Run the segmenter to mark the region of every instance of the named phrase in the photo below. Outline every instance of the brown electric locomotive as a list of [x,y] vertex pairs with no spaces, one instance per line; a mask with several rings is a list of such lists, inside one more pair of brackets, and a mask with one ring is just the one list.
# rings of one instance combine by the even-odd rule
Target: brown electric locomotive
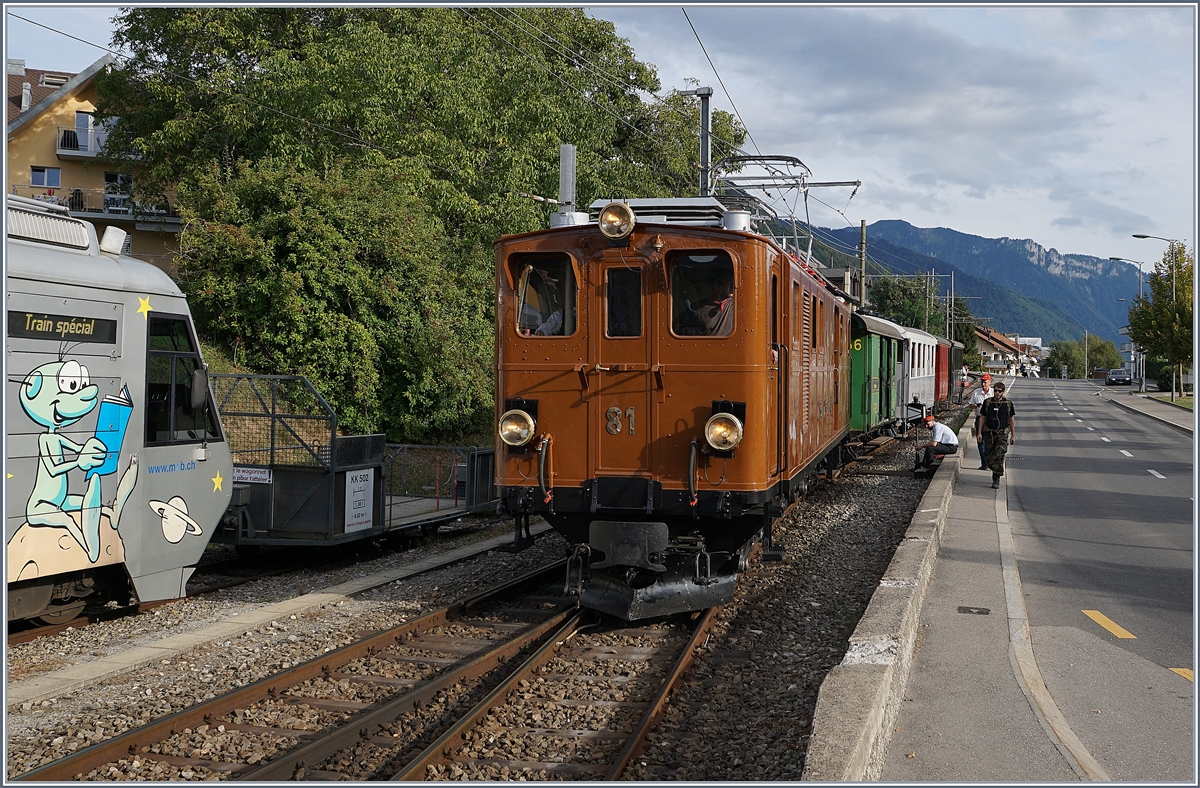
[[516,546],[528,538],[529,517],[542,515],[573,547],[567,574],[568,590],[581,595],[581,604],[631,620],[709,607],[731,601],[736,578],[759,535],[770,550],[770,523],[825,470],[841,462],[840,445],[849,430],[848,307],[821,277],[771,240],[749,230],[749,213],[727,209],[715,198],[705,197],[593,204],[594,214],[568,214],[565,225],[497,240],[497,485],[504,508],[517,519]]

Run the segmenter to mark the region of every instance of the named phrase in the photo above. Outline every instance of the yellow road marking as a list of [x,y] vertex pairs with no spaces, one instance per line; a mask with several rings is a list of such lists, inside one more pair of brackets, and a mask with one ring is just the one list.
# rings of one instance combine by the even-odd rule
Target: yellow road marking
[[1136,639],[1136,636],[1121,627],[1097,610],[1082,610],[1083,613],[1118,638],[1125,639]]
[[1182,676],[1188,680],[1194,682],[1193,670],[1189,669],[1181,668],[1170,668],[1169,670],[1178,674]]

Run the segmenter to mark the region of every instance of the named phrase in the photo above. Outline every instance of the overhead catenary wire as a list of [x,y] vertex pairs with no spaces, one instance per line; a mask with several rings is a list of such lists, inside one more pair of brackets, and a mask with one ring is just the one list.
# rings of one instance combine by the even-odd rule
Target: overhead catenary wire
[[[632,89],[639,92],[644,92],[664,108],[682,117],[691,119],[689,115],[666,99],[652,91],[644,89],[625,78],[614,74],[597,65],[582,53],[573,49],[545,31],[533,26],[519,15],[516,9],[506,9],[510,16],[504,16],[496,8],[488,8],[496,15],[515,28],[524,35],[548,46],[558,54],[584,65],[593,73],[611,83],[625,89]],[[745,153],[744,149],[732,142],[712,133],[712,139],[728,147],[731,151]],[[738,119],[745,126],[739,114]],[[694,136],[700,136],[698,130]],[[545,43],[552,42],[554,46]]]
[[[198,88],[260,110],[292,120],[309,128],[325,132],[366,149],[374,150],[395,158],[407,158],[418,156],[431,168],[467,181],[474,180],[460,170],[431,161],[426,154],[411,154],[361,138],[352,133],[319,123],[254,100],[230,90],[204,84],[199,80],[171,70],[161,65],[155,65],[156,70],[165,76],[175,78],[194,85]],[[78,42],[107,53],[125,62],[134,62],[134,57],[118,50],[95,43],[9,11],[8,16]],[[550,203],[550,199],[537,197],[513,188],[492,185],[501,193],[536,199]],[[659,168],[655,168],[660,174],[672,175]],[[606,108],[596,104],[601,110]]]
[[[347,140],[357,145],[383,153],[396,158],[407,158],[415,156],[361,138],[345,131],[334,128],[253,100],[229,90],[203,84],[198,80],[160,66],[156,66],[163,74],[195,85],[201,89],[300,123],[312,129],[318,129]],[[134,58],[111,48],[91,42],[52,27],[21,16],[10,11],[7,15],[106,52],[126,62],[132,62]],[[434,169],[469,180],[469,176],[462,172],[430,161],[424,154],[415,154],[425,161],[427,165]],[[522,194],[506,187],[495,187],[503,193]]]
[[680,7],[704,55],[715,75],[739,122],[746,131],[747,136],[758,154],[762,155],[747,125],[742,118],[733,100],[707,50],[699,34],[687,13],[686,8]]
[[[678,114],[682,117],[688,117],[684,112],[653,92],[640,87],[624,77],[616,75],[597,65],[581,52],[524,19],[516,9],[507,9],[507,15],[496,9],[488,8],[495,16],[521,35],[542,45],[581,68],[585,68],[605,81],[623,88],[646,93],[665,108]],[[806,217],[808,212],[807,187],[795,185],[796,176],[768,162],[757,162],[768,174],[756,180],[774,181],[776,190],[781,192],[797,188],[805,199]],[[734,111],[736,117],[757,151],[758,146],[724,83],[695,27],[684,9],[684,15]],[[519,49],[516,44],[504,37],[464,9],[464,13],[482,25],[512,48]],[[713,139],[721,142],[736,153],[746,155],[744,149],[714,134]],[[775,202],[771,189],[756,186]],[[847,207],[859,189],[857,184],[847,200]],[[822,201],[821,205],[826,205],[846,219],[844,213]],[[793,203],[789,208],[789,215],[794,215],[796,207]]]

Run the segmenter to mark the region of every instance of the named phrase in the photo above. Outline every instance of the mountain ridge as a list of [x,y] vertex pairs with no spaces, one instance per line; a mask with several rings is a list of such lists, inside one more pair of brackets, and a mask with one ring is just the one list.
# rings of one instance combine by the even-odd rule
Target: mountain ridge
[[[1122,303],[1119,298],[1131,299],[1137,295],[1137,269],[1127,264],[1086,255],[1058,252],[1031,239],[987,238],[947,228],[919,228],[901,219],[879,220],[867,227],[868,256],[874,248],[899,259],[918,270],[935,270],[942,274],[954,270],[969,278],[956,279],[956,295],[979,296],[997,314],[985,315],[975,303],[968,304],[973,314],[992,318],[990,326],[1003,332],[1032,336],[1042,335],[1045,344],[1058,339],[1082,339],[1084,331],[1121,343],[1119,328],[1126,324],[1128,302]],[[858,244],[860,229],[851,227],[837,230],[820,228],[843,243]],[[895,271],[896,261],[881,261],[877,255],[873,258]]]

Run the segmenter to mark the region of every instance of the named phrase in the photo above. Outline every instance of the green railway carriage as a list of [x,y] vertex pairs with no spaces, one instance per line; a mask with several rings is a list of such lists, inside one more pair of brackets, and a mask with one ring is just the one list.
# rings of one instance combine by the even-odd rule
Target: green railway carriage
[[898,325],[879,317],[857,312],[852,315],[850,343],[851,377],[851,403],[850,426],[852,431],[866,433],[884,430],[898,415],[898,373],[904,341],[902,331]]

